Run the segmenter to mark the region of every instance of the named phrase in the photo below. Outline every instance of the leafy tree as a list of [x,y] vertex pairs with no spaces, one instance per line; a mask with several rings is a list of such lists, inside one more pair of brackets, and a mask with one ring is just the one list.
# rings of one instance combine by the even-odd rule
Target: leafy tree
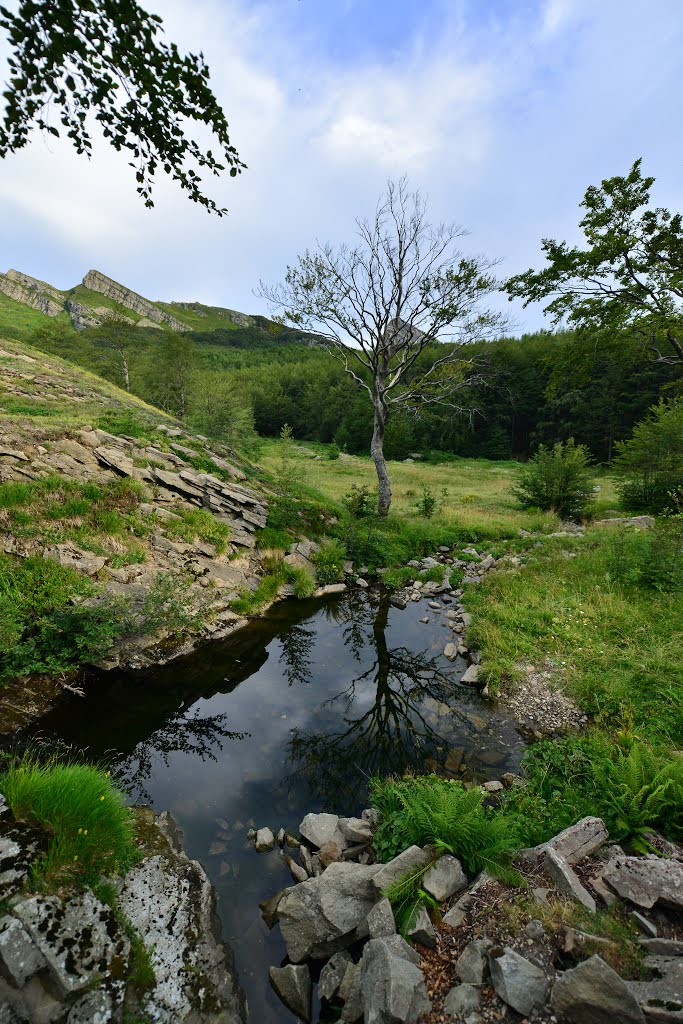
[[571,437],[565,444],[558,442],[551,449],[541,445],[537,453],[521,471],[513,493],[523,506],[555,511],[559,516],[582,517],[593,496],[593,484],[588,464],[589,454],[586,448],[576,444]]
[[253,411],[248,401],[231,379],[225,375],[208,371],[199,371],[193,375],[190,388],[188,421],[193,428],[203,434],[223,440],[232,445],[240,447],[248,446],[254,442],[253,419]]
[[89,338],[97,351],[99,349],[102,372],[105,376],[114,376],[127,391],[131,391],[130,375],[131,359],[136,353],[137,345],[135,337],[137,328],[127,317],[115,312],[111,312],[103,317],[102,323],[89,332]]
[[675,399],[667,403],[663,401],[653,408],[650,416],[634,428],[632,437],[628,440],[617,444],[617,455],[614,466],[621,478],[619,488],[623,503],[630,509],[658,512],[674,505],[677,495],[679,500],[683,497],[683,400]]
[[[0,123],[0,158],[24,148],[35,126],[58,137],[63,131],[80,154],[91,155],[92,142],[88,120],[91,113],[116,151],[127,151],[137,179],[137,190],[149,208],[152,204],[152,183],[158,166],[179,183],[193,201],[222,216],[226,211],[205,195],[196,166],[217,175],[227,168],[233,177],[245,167],[229,139],[227,120],[209,84],[209,70],[201,54],[181,55],[176,44],[159,40],[162,19],[143,10],[134,0],[19,0],[15,11],[0,4],[0,28],[7,31],[10,48],[9,77],[4,93],[5,107]],[[206,126],[218,141],[219,156],[185,133],[187,121]],[[50,111],[58,111],[61,130],[50,121]]]
[[144,371],[145,384],[144,397],[163,410],[181,418],[187,415],[190,403],[193,376],[196,370],[197,358],[196,349],[186,336],[173,332],[164,332],[156,343],[151,345],[147,352],[147,361]]
[[[398,182],[389,181],[386,192],[380,197],[373,220],[357,220],[357,242],[354,246],[323,244],[299,257],[298,265],[288,268],[284,283],[271,288],[261,283],[260,294],[283,312],[282,319],[317,335],[341,358],[345,369],[366,392],[373,408],[373,433],[370,448],[379,482],[378,507],[380,515],[387,516],[391,501],[391,486],[384,453],[385,431],[391,412],[400,409],[416,412],[432,404],[458,409],[458,392],[474,380],[464,374],[458,355],[465,344],[501,328],[502,316],[482,307],[482,300],[496,288],[492,262],[482,257],[465,257],[454,245],[466,232],[454,225],[428,223],[425,202],[418,192],[410,192],[405,177]],[[420,358],[428,349],[436,349],[432,359],[421,365]]]
[[548,265],[540,271],[528,270],[509,279],[506,288],[509,298],[521,297],[526,304],[552,297],[545,309],[557,323],[566,318],[569,324],[610,338],[625,331],[637,336],[657,362],[683,364],[683,220],[680,213],[673,214],[663,208],[650,208],[650,191],[655,179],[641,175],[641,162],[638,158],[626,177],[615,176],[587,189],[581,206],[586,212],[580,223],[587,243],[585,248],[571,247],[565,242],[543,239],[542,246]]

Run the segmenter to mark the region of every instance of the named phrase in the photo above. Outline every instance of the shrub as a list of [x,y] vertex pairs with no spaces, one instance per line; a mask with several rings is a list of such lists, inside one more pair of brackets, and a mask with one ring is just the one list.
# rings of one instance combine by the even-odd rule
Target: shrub
[[644,531],[628,529],[620,531],[610,538],[608,562],[611,577],[623,584],[636,586],[665,593],[679,593],[683,591],[683,513],[659,517],[652,530]]
[[12,765],[0,775],[0,789],[17,819],[30,822],[46,830],[49,834],[47,853],[33,868],[34,880],[53,888],[75,880],[84,883],[95,882],[101,875],[125,872],[139,856],[134,837],[132,813],[125,805],[123,795],[114,787],[108,773],[97,767],[74,763],[61,763],[54,758],[42,763],[26,754],[20,763]]
[[377,494],[366,484],[359,486],[356,484],[352,484],[351,489],[341,500],[350,517],[354,519],[367,519],[376,517]]
[[331,461],[338,460],[341,454],[340,449],[337,444],[333,442],[333,443],[329,445],[326,451],[326,455],[327,459]]
[[612,466],[620,477],[619,489],[622,502],[626,508],[638,511],[660,512],[673,504],[672,495],[683,491],[683,400],[675,399],[667,403],[662,401],[652,409],[649,418],[636,425],[630,439],[617,444],[617,455]]
[[594,490],[589,465],[589,453],[585,446],[575,444],[571,437],[566,443],[557,442],[551,449],[541,444],[538,451],[521,471],[517,483],[512,492],[523,507],[552,511],[563,517],[580,518],[585,514],[593,497]]
[[346,550],[342,542],[333,538],[321,541],[319,550],[313,557],[318,582],[322,585],[333,583],[342,579],[344,575],[344,563],[346,559]]
[[434,490],[426,483],[421,484],[421,492],[419,497],[415,503],[415,507],[419,516],[430,520],[434,514],[445,502],[447,493],[444,487],[439,498]]

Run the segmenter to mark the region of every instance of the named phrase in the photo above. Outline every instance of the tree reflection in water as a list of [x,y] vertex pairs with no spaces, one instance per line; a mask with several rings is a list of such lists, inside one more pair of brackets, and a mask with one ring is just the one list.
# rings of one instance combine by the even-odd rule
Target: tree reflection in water
[[[363,662],[363,655],[371,648],[374,654],[372,663],[352,679],[341,692],[323,703],[318,710],[330,712],[344,727],[317,731],[295,729],[289,743],[289,759],[297,776],[304,775],[312,791],[329,807],[353,807],[371,776],[402,771],[408,767],[420,767],[446,743],[444,732],[448,727],[448,718],[444,718],[444,730],[432,725],[434,702],[451,703],[454,689],[452,671],[444,671],[442,658],[427,651],[415,652],[404,646],[388,647],[387,630],[390,602],[388,594],[383,594],[377,602],[366,599],[351,609],[353,617],[345,628],[345,642],[358,664]],[[335,617],[349,612],[349,605],[332,606],[329,613]],[[457,716],[468,727],[472,727],[465,716]],[[457,708],[449,707],[449,715],[458,715]]]
[[190,715],[187,708],[183,707],[165,721],[163,725],[138,744],[130,755],[118,761],[116,769],[116,782],[134,801],[153,803],[153,799],[145,783],[152,778],[155,770],[162,766],[168,768],[171,756],[178,752],[197,756],[202,761],[209,760],[218,761],[218,753],[222,752],[224,741],[240,740],[251,735],[247,732],[230,731],[226,727],[227,713],[201,717],[198,708]]

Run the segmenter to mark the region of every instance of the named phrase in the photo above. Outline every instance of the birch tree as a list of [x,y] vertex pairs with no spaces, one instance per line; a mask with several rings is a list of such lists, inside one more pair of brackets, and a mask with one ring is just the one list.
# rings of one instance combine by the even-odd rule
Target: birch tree
[[299,256],[296,264],[288,267],[283,283],[270,287],[261,282],[258,294],[268,300],[273,310],[281,309],[280,320],[313,333],[342,359],[345,369],[366,392],[375,412],[370,450],[378,477],[378,512],[386,518],[391,504],[391,482],[384,455],[385,430],[390,416],[401,408],[417,415],[428,404],[438,404],[462,412],[459,391],[481,379],[471,372],[465,377],[462,350],[469,342],[487,337],[503,329],[503,315],[486,307],[483,300],[499,287],[492,271],[496,262],[481,256],[464,256],[456,244],[467,232],[456,224],[429,223],[426,202],[418,191],[411,191],[406,178],[390,182],[378,201],[373,219],[356,219],[356,241],[352,244],[321,244]]

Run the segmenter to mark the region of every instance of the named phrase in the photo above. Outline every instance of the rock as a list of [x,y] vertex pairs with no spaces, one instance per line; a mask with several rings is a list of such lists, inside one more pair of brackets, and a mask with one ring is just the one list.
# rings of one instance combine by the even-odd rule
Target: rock
[[545,936],[545,929],[541,921],[537,919],[532,919],[527,924],[524,929],[527,936],[535,941],[539,941]]
[[657,938],[658,932],[656,925],[643,915],[637,911],[631,911],[629,915],[638,929],[642,934],[652,938]]
[[675,1021],[679,1022],[683,1020],[683,960],[678,956],[648,956],[645,962],[645,968],[651,973],[651,977],[644,981],[627,981],[626,985],[630,992],[636,999],[647,1020]]
[[353,961],[349,953],[345,951],[340,951],[334,954],[321,970],[318,985],[318,994],[321,1000],[332,1002],[338,993],[348,967]]
[[65,1024],[105,1024],[114,1019],[117,1014],[118,1007],[112,995],[103,988],[99,988],[85,994],[72,1005]]
[[651,908],[659,901],[672,907],[683,907],[683,863],[677,861],[657,858],[645,858],[617,856],[609,861],[602,872],[602,877],[620,896],[645,909]]
[[568,865],[573,865],[590,856],[608,840],[608,834],[605,824],[601,819],[594,817],[585,817],[575,824],[566,829],[547,842],[536,847],[522,851],[523,856],[539,859],[543,856],[548,848],[552,848]]
[[271,966],[269,972],[270,982],[282,1002],[298,1017],[307,1022],[311,1022],[311,997],[312,989],[310,972],[308,966],[290,964],[280,968]]
[[259,907],[263,918],[270,930],[278,921],[278,909],[280,901],[283,895],[283,889],[274,896],[269,899],[264,900],[259,903]]
[[327,842],[336,838],[339,819],[337,815],[325,813],[308,813],[300,823],[299,830],[301,835],[314,846],[319,849]]
[[417,846],[411,846],[389,862],[376,868],[372,882],[378,895],[382,894],[390,885],[404,877],[430,864],[433,859],[433,855],[429,850],[424,850]]
[[607,906],[611,906],[618,902],[618,897],[604,882],[601,874],[588,878],[589,884],[600,897]]
[[0,457],[8,457],[23,461],[29,461],[29,457],[24,452],[4,445],[0,442]]
[[468,983],[464,983],[452,988],[444,1000],[443,1009],[446,1014],[458,1017],[477,1009],[481,1004],[481,991],[479,987]]
[[489,554],[481,561],[480,566],[485,571],[491,569],[495,564],[495,558]]
[[465,910],[455,905],[443,917],[441,921],[449,927],[454,928],[460,927],[465,919],[466,914]]
[[429,868],[423,877],[422,887],[438,901],[443,902],[456,892],[466,888],[468,880],[458,859],[450,855],[443,855],[436,864]]
[[502,782],[498,780],[492,780],[487,782],[483,783],[482,788],[490,793],[494,793],[502,791],[504,787]]
[[428,948],[434,948],[437,942],[436,933],[426,909],[423,906],[418,912],[407,931],[407,937],[419,944]]
[[319,861],[323,868],[327,868],[331,863],[339,861],[342,856],[343,851],[343,847],[337,842],[330,840],[321,847],[318,853]]
[[27,980],[46,965],[46,960],[19,919],[7,915],[0,918],[0,974],[4,975],[14,987],[21,988]]
[[70,544],[57,544],[53,546],[46,546],[43,550],[43,557],[66,567],[72,568],[91,576],[96,575],[106,562],[106,558],[80,549]]
[[489,954],[489,963],[492,985],[498,996],[520,1014],[527,1016],[535,1009],[540,1008],[545,1002],[550,986],[549,980],[541,969],[507,946],[502,952]]
[[455,972],[462,982],[480,986],[489,974],[488,953],[493,944],[487,937],[471,940],[465,948],[458,959],[455,968]]
[[332,583],[317,588],[312,596],[315,598],[319,598],[342,593],[347,589],[346,584],[342,583]]
[[454,662],[458,654],[458,645],[452,642],[450,642],[445,645],[443,653],[445,657]]
[[546,851],[543,863],[545,869],[559,891],[571,897],[581,903],[593,914],[596,910],[596,904],[594,899],[582,884],[574,871],[553,848],[549,847]]
[[[291,856],[286,856],[285,859],[286,863],[295,882],[299,883],[307,881],[309,877],[309,873],[306,868],[296,863]],[[311,875],[312,873],[312,865],[311,867]]]
[[450,748],[447,755],[444,765],[448,771],[454,774],[458,772],[461,766],[463,760],[464,754],[463,748]]
[[339,991],[339,997],[344,1004],[340,1018],[341,1024],[355,1024],[363,1018],[363,1009],[361,996],[360,975],[360,964],[349,964]]
[[273,849],[275,844],[275,837],[271,829],[266,827],[257,830],[255,842],[255,848],[258,853],[267,852]]
[[550,1000],[550,1006],[554,1013],[571,1024],[626,1024],[644,1024],[645,1019],[636,999],[620,976],[598,956],[594,955],[576,967],[559,975],[554,984]]
[[281,930],[290,960],[296,964],[309,957],[321,959],[349,946],[358,939],[368,934],[367,916],[379,897],[375,883],[378,865],[365,866],[341,862],[331,864],[323,874],[286,890],[278,909]]
[[460,680],[461,683],[467,685],[472,685],[477,683],[479,679],[479,674],[480,670],[478,665],[470,665],[466,670]]
[[361,819],[367,821],[370,825],[373,830],[378,827],[380,820],[380,813],[374,808],[365,808],[361,813]]
[[338,828],[345,840],[350,843],[368,843],[372,841],[373,835],[372,827],[369,822],[362,818],[340,818],[338,821]]
[[379,938],[391,935],[396,934],[396,925],[393,910],[390,901],[385,897],[380,900],[371,910],[367,917],[368,931],[370,938]]
[[683,940],[676,940],[660,938],[643,938],[638,940],[638,943],[648,955],[659,955],[667,957],[683,957]]
[[402,951],[402,946],[408,946],[398,935],[388,939],[380,938],[370,940],[365,947],[360,967],[360,985],[365,1024],[414,1024],[422,1014],[431,1011],[431,1004],[428,998],[422,972],[412,959]]

